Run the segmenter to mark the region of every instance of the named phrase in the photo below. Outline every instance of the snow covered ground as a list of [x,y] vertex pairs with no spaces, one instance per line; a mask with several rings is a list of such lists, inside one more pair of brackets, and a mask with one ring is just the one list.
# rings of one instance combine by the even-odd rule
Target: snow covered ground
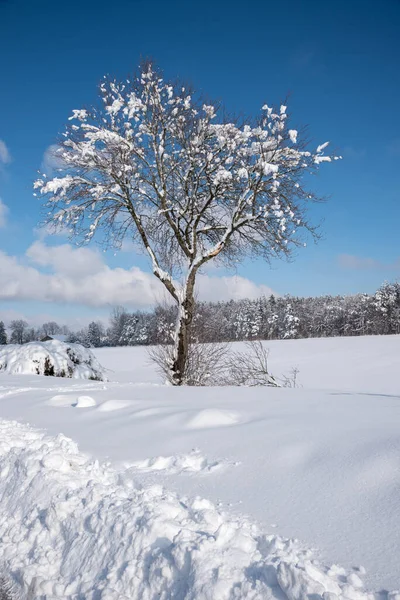
[[100,349],[94,352],[112,380],[106,383],[0,374],[0,419],[13,419],[45,430],[51,436],[65,434],[79,444],[79,449],[63,437],[48,437],[34,429],[4,421],[0,422],[0,538],[0,559],[9,563],[29,584],[36,576],[39,593],[49,598],[148,598],[226,598],[286,598],[300,600],[313,593],[315,600],[325,592],[352,599],[388,597],[382,590],[400,590],[399,552],[400,548],[400,336],[268,342],[271,372],[278,377],[298,366],[300,389],[195,388],[177,389],[161,386],[142,348]]

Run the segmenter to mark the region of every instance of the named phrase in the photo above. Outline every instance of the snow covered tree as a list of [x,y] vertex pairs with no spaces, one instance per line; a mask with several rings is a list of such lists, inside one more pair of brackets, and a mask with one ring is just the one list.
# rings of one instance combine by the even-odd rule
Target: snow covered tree
[[377,291],[375,294],[374,303],[378,314],[378,318],[381,322],[381,332],[385,334],[399,333],[400,329],[400,283],[391,283],[385,282]]
[[283,339],[294,339],[298,337],[299,322],[299,318],[294,314],[293,305],[290,301],[290,298],[286,297],[286,303],[284,320],[283,327]]
[[120,339],[120,343],[123,345],[143,345],[149,343],[149,320],[147,315],[139,312],[134,314],[131,314],[125,322]]
[[129,320],[129,315],[125,308],[118,306],[113,309],[110,318],[110,326],[107,332],[107,335],[111,345],[114,346],[123,345],[122,338],[124,329],[128,320]]
[[44,336],[50,336],[60,334],[62,333],[62,329],[56,322],[52,321],[53,322],[48,322],[43,324],[41,329],[42,329]]
[[102,339],[104,336],[104,329],[103,325],[99,322],[92,322],[88,325],[87,338],[87,345],[90,347],[100,347],[102,344]]
[[192,90],[178,82],[165,81],[160,71],[151,62],[143,62],[137,76],[125,81],[103,79],[99,89],[101,102],[94,108],[74,110],[67,128],[59,142],[60,169],[56,176],[48,178],[43,174],[35,183],[35,189],[46,198],[46,224],[68,229],[71,235],[87,242],[97,233],[102,236],[102,241],[118,247],[126,237],[136,242],[148,254],[153,271],[177,305],[178,312],[171,369],[171,382],[176,385],[184,384],[193,315],[196,275],[212,259],[229,266],[249,257],[270,258],[289,255],[294,247],[304,243],[297,233],[307,230],[316,235],[306,216],[307,203],[317,198],[307,187],[305,174],[316,172],[321,163],[334,159],[324,153],[327,143],[308,149],[304,135],[288,126],[287,106],[282,105],[277,111],[265,104],[258,118],[229,118],[221,107],[204,101]]
[[154,310],[153,332],[152,343],[159,344],[171,344],[174,338],[174,324],[176,321],[176,311],[174,306],[169,306],[164,304],[162,305],[157,305]]
[[11,321],[10,326],[11,332],[10,343],[17,344],[23,344],[25,341],[25,335],[28,325],[27,321],[20,319]]
[[[93,347],[89,334],[88,326],[78,331],[72,336],[68,337],[68,341],[74,341],[74,343],[78,343],[82,345],[86,348],[90,348]],[[72,339],[75,338],[74,340]]]
[[68,332],[70,333],[66,336],[66,340],[64,340],[68,343],[81,343],[80,337],[79,334],[81,332]]
[[36,332],[34,328],[28,328],[30,329],[26,329],[23,336],[23,343],[26,343],[37,340],[38,339],[37,330]]
[[4,323],[3,321],[0,321],[0,345],[4,345],[7,344],[7,336]]
[[234,318],[233,323],[235,334],[235,338],[239,340],[247,340],[256,338],[258,335],[260,326],[257,308],[258,308],[257,303],[248,299],[246,299],[239,302],[238,310]]

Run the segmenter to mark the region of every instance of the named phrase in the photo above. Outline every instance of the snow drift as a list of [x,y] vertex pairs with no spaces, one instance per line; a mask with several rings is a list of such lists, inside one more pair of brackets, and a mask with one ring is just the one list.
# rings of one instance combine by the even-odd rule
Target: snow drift
[[0,372],[11,374],[35,374],[49,376],[107,381],[105,371],[91,351],[78,344],[68,344],[55,340],[44,342],[33,342],[21,345],[0,346]]
[[49,437],[31,427],[14,422],[0,420],[0,560],[22,590],[37,598],[124,600],[132,599],[227,600],[244,598],[248,600],[285,599],[295,600],[347,598],[353,600],[368,600],[360,577],[336,566],[326,568],[313,559],[312,552],[301,547],[298,542],[273,535],[261,535],[253,524],[244,517],[229,517],[207,500],[196,498],[192,500],[167,492],[160,485],[136,486],[130,471],[116,470],[107,463],[100,463],[79,452],[75,443],[64,436]]

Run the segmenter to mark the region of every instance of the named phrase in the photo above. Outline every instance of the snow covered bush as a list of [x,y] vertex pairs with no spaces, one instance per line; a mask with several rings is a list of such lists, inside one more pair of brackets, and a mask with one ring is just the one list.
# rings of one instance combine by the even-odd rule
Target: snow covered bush
[[45,342],[32,342],[21,345],[11,345],[0,347],[0,372],[11,374],[32,374],[80,379],[88,379],[102,381],[107,381],[105,371],[94,356],[91,351],[78,344],[69,344],[53,340]]

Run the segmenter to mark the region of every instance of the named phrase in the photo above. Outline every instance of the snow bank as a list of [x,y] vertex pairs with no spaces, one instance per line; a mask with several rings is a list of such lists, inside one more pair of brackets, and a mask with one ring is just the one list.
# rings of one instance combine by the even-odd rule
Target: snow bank
[[372,597],[364,592],[361,579],[354,573],[348,574],[339,567],[324,568],[314,560],[311,552],[302,548],[298,542],[273,535],[260,535],[255,526],[244,518],[228,517],[208,501],[198,498],[190,500],[165,491],[159,486],[136,487],[130,471],[117,471],[107,463],[100,463],[80,453],[75,443],[62,435],[50,437],[25,425],[0,420],[0,561],[23,591],[34,588],[33,597],[94,600],[163,599],[175,598],[181,600],[276,599],[305,600],[310,598],[366,600]]
[[0,371],[10,374],[33,374],[80,379],[89,379],[107,381],[105,371],[90,350],[78,344],[68,344],[55,340],[44,342],[33,342],[21,345],[0,346]]

